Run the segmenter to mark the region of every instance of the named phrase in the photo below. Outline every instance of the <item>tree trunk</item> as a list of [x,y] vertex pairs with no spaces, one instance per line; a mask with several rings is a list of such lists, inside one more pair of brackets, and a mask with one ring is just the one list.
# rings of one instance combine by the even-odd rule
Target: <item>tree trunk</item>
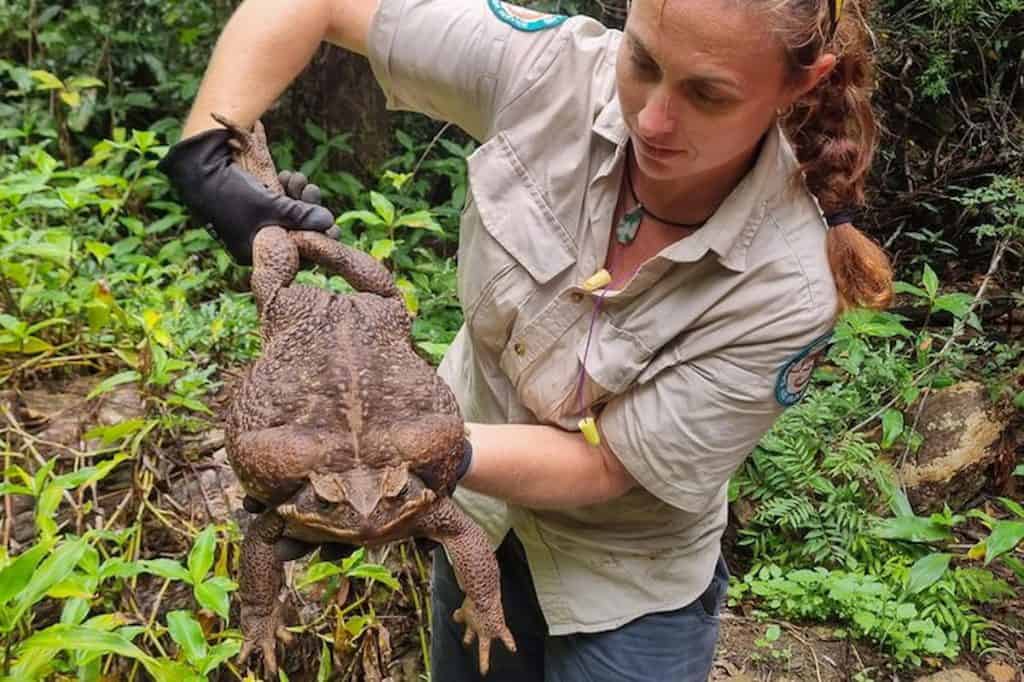
[[277,106],[265,116],[268,129],[288,130],[296,142],[295,157],[297,162],[310,158],[316,144],[302,129],[307,120],[323,128],[329,137],[341,133],[351,133],[350,144],[354,150],[353,154],[333,152],[326,162],[332,169],[345,170],[363,179],[372,177],[374,169],[390,155],[392,120],[385,107],[385,98],[372,73],[367,58],[326,43],[319,48],[309,65],[282,96]]

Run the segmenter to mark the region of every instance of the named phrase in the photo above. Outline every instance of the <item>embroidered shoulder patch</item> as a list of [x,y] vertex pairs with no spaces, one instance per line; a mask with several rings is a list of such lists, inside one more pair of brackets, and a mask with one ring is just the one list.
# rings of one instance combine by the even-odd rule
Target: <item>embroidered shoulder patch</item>
[[556,27],[565,21],[568,17],[564,15],[551,15],[504,3],[499,0],[487,0],[490,8],[497,18],[520,31],[533,32]]
[[814,340],[792,358],[780,369],[775,386],[775,396],[778,403],[785,407],[795,404],[802,398],[809,384],[814,369],[827,350],[833,332],[829,332]]

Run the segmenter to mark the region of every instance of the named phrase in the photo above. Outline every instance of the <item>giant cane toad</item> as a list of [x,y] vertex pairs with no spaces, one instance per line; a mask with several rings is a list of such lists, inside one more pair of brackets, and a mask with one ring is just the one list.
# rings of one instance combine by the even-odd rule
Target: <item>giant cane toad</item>
[[[455,618],[467,627],[467,643],[476,637],[481,671],[487,671],[490,645],[496,637],[514,652],[514,641],[504,622],[497,563],[486,536],[449,498],[463,446],[464,426],[451,390],[413,350],[406,307],[387,269],[374,259],[318,232],[291,231],[271,225],[258,232],[253,244],[254,267],[251,284],[260,317],[263,354],[246,371],[232,397],[226,420],[227,454],[247,494],[268,506],[251,524],[242,544],[240,596],[244,660],[258,646],[268,671],[276,670],[275,635],[284,637],[278,596],[283,583],[283,563],[275,554],[272,545],[283,537],[314,543],[334,542],[374,545],[412,536],[429,538],[443,544],[452,558],[458,580],[467,597]],[[260,122],[250,134],[222,117],[215,117],[232,131],[236,163],[273,191],[282,192]],[[360,294],[340,295],[316,288],[291,284],[302,258],[342,275]]]

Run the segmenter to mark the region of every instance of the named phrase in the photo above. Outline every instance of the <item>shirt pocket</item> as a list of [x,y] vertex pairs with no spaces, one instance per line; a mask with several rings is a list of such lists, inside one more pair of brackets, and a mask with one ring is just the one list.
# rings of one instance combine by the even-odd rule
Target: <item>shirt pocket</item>
[[553,212],[540,189],[504,133],[499,133],[469,157],[470,192],[460,230],[459,269],[459,295],[474,342],[500,353],[507,343],[521,313],[536,293],[575,262],[577,252],[575,242]]

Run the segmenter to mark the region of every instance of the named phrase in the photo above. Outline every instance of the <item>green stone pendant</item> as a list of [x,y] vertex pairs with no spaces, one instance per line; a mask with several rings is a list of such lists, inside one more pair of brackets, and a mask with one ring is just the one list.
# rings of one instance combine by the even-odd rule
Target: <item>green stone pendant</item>
[[634,208],[626,212],[621,219],[616,229],[616,239],[620,244],[627,245],[633,241],[636,235],[644,214],[643,206],[638,203]]

